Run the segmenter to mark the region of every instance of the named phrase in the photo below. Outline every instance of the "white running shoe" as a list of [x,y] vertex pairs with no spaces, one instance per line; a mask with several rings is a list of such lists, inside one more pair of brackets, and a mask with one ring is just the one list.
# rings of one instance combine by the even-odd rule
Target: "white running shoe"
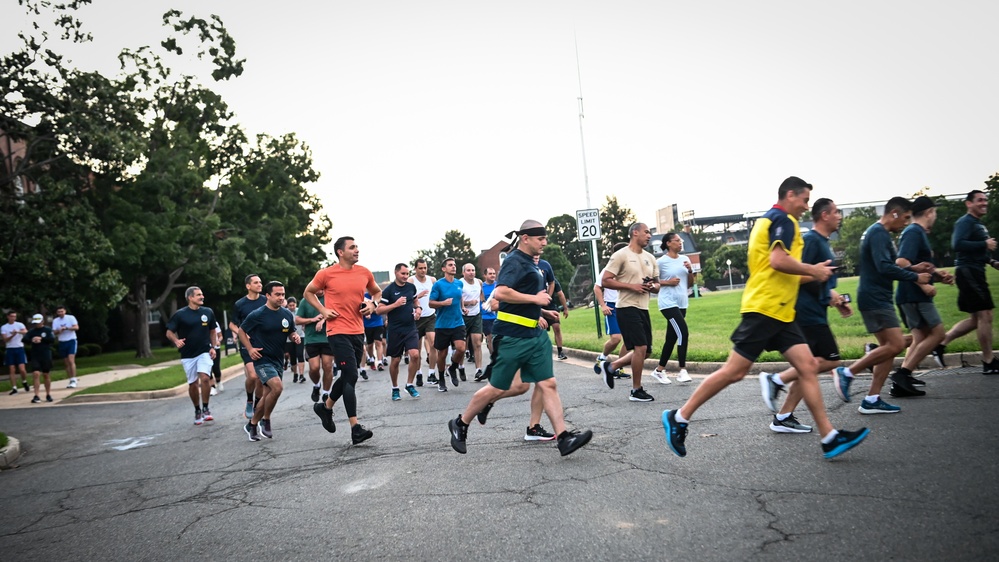
[[680,369],[680,370],[676,378],[677,382],[690,382],[692,379],[688,373],[686,369]]
[[671,384],[672,382],[667,376],[665,372],[657,368],[652,371],[651,376],[655,379],[662,384]]
[[216,387],[212,387],[210,391],[210,396],[216,396],[218,393]]
[[75,378],[71,378],[68,384],[67,383],[67,388],[77,388],[78,382],[79,381]]
[[220,393],[224,391],[224,386],[222,381],[218,381],[220,382],[217,382],[217,391]]

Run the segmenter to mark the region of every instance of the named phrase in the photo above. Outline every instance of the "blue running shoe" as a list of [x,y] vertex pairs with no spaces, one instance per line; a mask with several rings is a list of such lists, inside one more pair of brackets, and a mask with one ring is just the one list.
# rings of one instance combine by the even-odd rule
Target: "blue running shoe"
[[861,414],[887,414],[900,412],[901,408],[897,406],[889,404],[880,399],[880,396],[874,403],[864,399],[858,409]]
[[405,387],[406,390],[412,398],[419,398],[420,394],[419,393],[414,386],[410,384]]
[[831,443],[822,443],[823,456],[828,459],[831,459],[849,450],[863,441],[870,432],[868,428],[862,428],[857,431],[852,431],[840,430]]
[[837,367],[833,372],[833,380],[835,389],[838,396],[845,402],[849,402],[850,400],[849,388],[852,381],[852,377],[848,377],[845,373],[845,367]]
[[675,420],[675,410],[665,410],[662,415],[662,422],[666,435],[666,440],[670,450],[680,457],[685,457],[686,451],[684,443],[687,433],[687,423],[680,423]]
[[598,361],[594,364],[593,368],[594,372],[598,375],[602,373],[602,369],[601,364],[602,366],[602,361]]
[[397,401],[401,400],[400,390],[397,388],[393,388],[395,389],[392,389],[391,397],[392,401]]
[[253,401],[247,401],[245,409],[245,417],[252,420],[254,412],[254,406]]

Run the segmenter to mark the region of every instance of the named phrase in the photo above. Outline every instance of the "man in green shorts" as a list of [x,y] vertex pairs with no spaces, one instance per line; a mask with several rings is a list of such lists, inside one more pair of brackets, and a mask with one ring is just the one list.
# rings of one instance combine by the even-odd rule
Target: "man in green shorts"
[[[501,398],[522,394],[524,384],[535,383],[545,409],[558,437],[558,447],[561,455],[566,456],[587,443],[592,437],[592,431],[572,432],[566,430],[561,402],[553,374],[552,345],[544,329],[546,324],[542,316],[542,308],[550,303],[551,297],[546,290],[543,274],[534,262],[532,257],[540,255],[547,242],[547,233],[540,222],[528,220],[518,230],[514,249],[509,254],[500,270],[492,297],[501,303],[494,327],[494,343],[496,347],[496,357],[490,379],[484,387],[477,391],[463,413],[448,423],[452,448],[462,454],[467,453],[466,442],[468,423],[490,405]],[[522,381],[515,381],[519,370]]]

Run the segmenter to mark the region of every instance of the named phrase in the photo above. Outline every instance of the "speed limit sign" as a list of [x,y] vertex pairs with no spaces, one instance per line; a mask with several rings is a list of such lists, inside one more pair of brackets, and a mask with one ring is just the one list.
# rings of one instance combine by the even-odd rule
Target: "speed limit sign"
[[599,240],[601,237],[599,214],[599,209],[576,210],[577,226],[577,240],[582,241]]

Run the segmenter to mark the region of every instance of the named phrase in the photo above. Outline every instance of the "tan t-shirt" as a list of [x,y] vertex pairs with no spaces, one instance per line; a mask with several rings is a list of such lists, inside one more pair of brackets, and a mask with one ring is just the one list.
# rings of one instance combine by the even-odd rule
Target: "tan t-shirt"
[[[658,279],[658,273],[655,259],[653,255],[644,250],[640,253],[636,253],[626,246],[613,254],[605,269],[611,273],[618,282],[633,284],[641,284],[644,277],[652,277]],[[619,289],[617,308],[632,307],[648,310],[650,297],[648,293],[641,293],[631,290]]]

